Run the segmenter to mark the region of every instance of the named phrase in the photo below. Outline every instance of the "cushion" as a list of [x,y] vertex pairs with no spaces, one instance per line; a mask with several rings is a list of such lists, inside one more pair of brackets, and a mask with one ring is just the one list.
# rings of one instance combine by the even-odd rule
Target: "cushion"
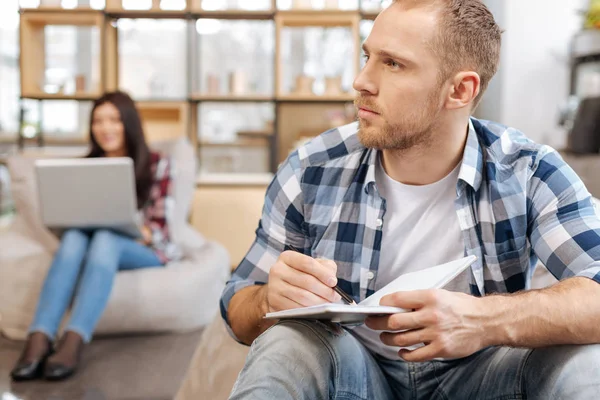
[[17,156],[13,156],[8,159],[7,163],[11,178],[11,192],[13,200],[18,217],[24,224],[23,229],[27,230],[30,236],[43,246],[47,251],[54,252],[58,247],[58,240],[43,224],[40,217],[39,197],[37,187],[34,164],[34,159]]

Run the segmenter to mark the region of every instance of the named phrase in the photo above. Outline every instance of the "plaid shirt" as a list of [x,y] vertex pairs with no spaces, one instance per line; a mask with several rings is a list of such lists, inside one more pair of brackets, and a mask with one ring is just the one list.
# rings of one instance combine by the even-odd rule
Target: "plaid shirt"
[[144,225],[150,229],[152,237],[152,241],[151,246],[161,261],[166,264],[171,261],[181,258],[181,252],[178,246],[172,242],[170,231],[170,225],[174,207],[174,201],[171,195],[173,170],[172,163],[168,157],[164,157],[157,153],[151,153],[151,169],[154,180],[151,187],[148,200],[142,211]]
[[[477,262],[471,267],[470,288],[472,295],[479,296],[494,293],[512,293],[529,288],[533,272],[539,258],[556,278],[563,279],[575,276],[588,277],[600,283],[600,220],[596,216],[591,197],[581,180],[552,148],[534,143],[514,129],[490,122],[471,119],[456,191],[455,210],[463,234],[465,255],[477,255]],[[354,123],[324,133],[289,156],[268,188],[263,212],[254,243],[226,286],[221,299],[221,313],[226,322],[228,305],[235,293],[246,287],[267,283],[269,270],[281,252],[291,245],[312,257],[336,261],[339,286],[358,302],[375,292],[382,237],[382,227],[385,222],[385,200],[379,195],[375,179],[377,151],[363,147],[357,137],[358,124]],[[435,243],[431,243],[431,250],[435,252]]]

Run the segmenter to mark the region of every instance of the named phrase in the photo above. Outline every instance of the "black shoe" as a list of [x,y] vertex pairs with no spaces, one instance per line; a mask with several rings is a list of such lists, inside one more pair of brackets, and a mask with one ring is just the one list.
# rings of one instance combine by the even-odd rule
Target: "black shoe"
[[15,366],[11,372],[11,376],[12,380],[17,381],[25,381],[37,379],[41,378],[43,374],[44,366],[47,356],[47,354],[44,358],[30,362],[21,361]]
[[71,331],[67,331],[61,340],[57,348],[56,353],[57,355],[66,350],[67,351],[73,352],[70,362],[48,360],[45,364],[43,372],[44,378],[51,381],[57,381],[66,379],[73,375],[76,371],[80,362],[82,353],[84,346],[84,342],[80,335]]
[[48,351],[40,358],[31,361],[27,361],[23,360],[23,356],[17,363],[15,367],[11,370],[11,378],[15,381],[25,381],[37,379],[42,377],[45,363],[47,359],[52,353],[52,347],[49,340],[48,347]]
[[77,364],[72,366],[67,366],[62,364],[56,363],[47,363],[43,371],[44,379],[52,381],[57,381],[67,379],[75,373],[77,368]]

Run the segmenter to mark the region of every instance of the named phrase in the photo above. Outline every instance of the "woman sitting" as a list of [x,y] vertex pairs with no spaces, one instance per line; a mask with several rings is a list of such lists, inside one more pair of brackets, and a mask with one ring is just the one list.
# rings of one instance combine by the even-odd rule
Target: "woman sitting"
[[[28,339],[20,358],[10,375],[15,380],[27,380],[42,377],[51,380],[61,380],[75,373],[85,343],[89,343],[95,328],[107,304],[117,271],[164,266],[167,262],[179,258],[179,249],[171,242],[168,217],[173,203],[169,197],[171,182],[171,165],[168,158],[150,152],[144,137],[141,121],[133,101],[127,94],[120,92],[107,93],[95,102],[92,110],[90,123],[91,151],[88,157],[130,157],[134,163],[138,207],[143,217],[144,224],[142,231],[144,239],[138,241],[106,229],[92,230],[70,229],[65,232],[44,283]],[[71,315],[63,335],[54,349],[53,343],[63,317],[71,303]]]

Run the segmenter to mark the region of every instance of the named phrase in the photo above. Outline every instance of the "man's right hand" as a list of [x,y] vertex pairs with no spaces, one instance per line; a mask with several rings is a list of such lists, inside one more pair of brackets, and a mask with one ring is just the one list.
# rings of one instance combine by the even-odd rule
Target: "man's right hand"
[[332,260],[315,259],[300,253],[292,251],[285,251],[280,256],[269,272],[269,279],[266,288],[266,312],[272,312],[296,308],[312,306],[334,302],[338,302],[341,298],[333,289],[337,283],[336,273],[337,265]]

